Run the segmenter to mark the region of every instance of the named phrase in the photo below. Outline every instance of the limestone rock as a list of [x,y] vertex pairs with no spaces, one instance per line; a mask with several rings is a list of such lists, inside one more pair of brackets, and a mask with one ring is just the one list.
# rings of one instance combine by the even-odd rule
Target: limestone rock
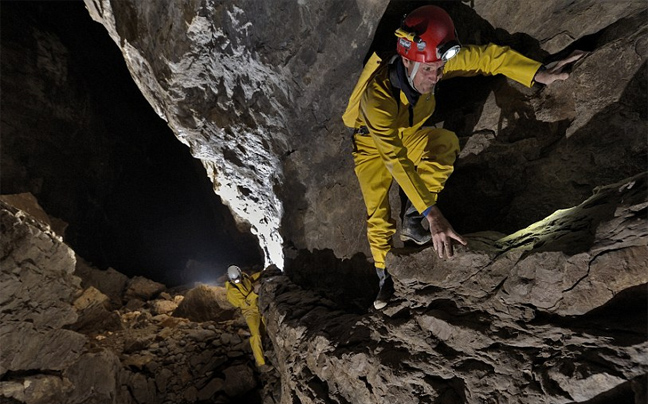
[[[194,289],[185,296],[165,292],[161,284],[142,278],[125,281],[125,276],[113,270],[101,271],[83,261],[76,266],[75,255],[48,226],[0,200],[0,223],[3,235],[0,279],[2,287],[0,337],[2,348],[0,352],[0,401],[43,404],[56,402],[74,404],[131,404],[211,400],[215,402],[231,402],[238,399],[259,402],[259,384],[247,336],[242,328],[247,328],[244,320],[226,301],[224,288],[206,287]],[[201,317],[200,324],[183,318],[173,318],[159,312],[176,308],[181,301],[192,316]],[[139,302],[137,311],[120,304],[123,295],[130,298],[127,303]],[[72,274],[82,274],[83,281]],[[113,296],[103,294],[99,287]]]
[[200,285],[188,291],[185,297],[174,312],[173,315],[187,318],[193,321],[217,321],[230,320],[234,318],[236,311],[226,299],[225,287],[213,287],[205,285]]
[[31,370],[54,371],[62,370],[71,365],[81,353],[87,340],[85,336],[72,331],[59,329],[36,329],[32,324],[23,322],[8,322],[0,326],[0,336],[3,342],[2,357],[0,357],[0,374],[4,374],[10,371],[24,371]]
[[104,271],[94,267],[78,256],[76,270],[74,274],[81,278],[83,288],[93,287],[99,290],[110,298],[110,308],[118,308],[122,306],[122,300],[129,280],[127,276],[111,268]]
[[138,299],[144,301],[151,299],[166,289],[165,285],[140,276],[136,276],[130,280],[124,293],[124,300],[127,301],[133,299]]
[[[202,161],[218,193],[243,226],[247,226],[258,237],[268,264],[283,264],[282,235],[279,231],[286,202],[296,219],[286,223],[288,232],[300,247],[326,248],[326,241],[339,238],[339,228],[330,220],[313,221],[318,215],[337,216],[348,212],[348,202],[362,215],[360,196],[357,192],[348,200],[351,190],[357,190],[350,165],[350,145],[340,119],[344,102],[354,84],[351,78],[361,70],[361,63],[387,1],[351,2],[342,6],[335,2],[313,4],[283,1],[273,7],[259,7],[255,1],[169,3],[161,13],[137,1],[120,3],[87,0],[85,4],[92,18],[103,24],[122,52],[135,81],[158,114],[165,119],[181,141],[190,147],[193,155]],[[336,245],[350,255],[365,247],[356,236],[363,224],[358,224],[353,235]],[[325,150],[316,145],[325,138],[332,147]],[[331,204],[340,197],[347,197],[347,204]],[[316,166],[323,175],[310,175]],[[244,64],[251,69],[231,69]],[[297,143],[292,133],[301,133]],[[290,19],[291,24],[276,24]],[[319,68],[329,66],[325,72]]]
[[170,314],[178,308],[178,303],[168,300],[161,299],[157,299],[150,302],[152,314],[156,315],[163,314]]
[[80,280],[72,275],[75,265],[75,254],[43,223],[0,201],[0,225],[2,229],[2,257],[0,261],[1,307],[0,338],[2,345],[0,356],[0,373],[3,377],[0,393],[4,400],[14,399],[24,403],[79,402],[67,400],[70,396],[77,393],[77,384],[62,374],[76,366],[84,353],[87,340],[85,335],[63,328],[75,322],[78,318],[75,308],[80,309],[89,307],[97,300],[99,305],[106,300],[105,296],[96,300],[90,297],[92,293],[81,295]]
[[64,371],[67,380],[72,382],[74,389],[69,395],[66,402],[70,404],[94,403],[101,404],[114,404],[121,403],[128,404],[132,402],[127,395],[122,394],[121,377],[122,370],[118,357],[113,353],[107,350],[103,350],[95,353],[86,353],[80,357],[78,361]]
[[12,371],[43,370],[62,370],[78,358],[86,341],[85,336],[61,328],[76,321],[77,315],[72,305],[73,298],[81,292],[79,279],[72,275],[75,263],[74,254],[46,225],[27,216],[23,212],[0,201],[0,226],[2,230],[2,256],[0,260],[0,313],[0,337],[3,347],[0,359],[0,376]]
[[51,222],[48,215],[42,208],[32,193],[23,193],[22,194],[4,195],[0,195],[0,200],[30,215],[35,219],[40,221],[44,224],[51,227]]
[[[4,381],[0,382],[0,391],[4,400],[8,400],[13,399],[20,403],[31,404],[45,404],[63,401],[66,393],[72,390],[73,386],[69,381],[58,376],[50,375],[36,375],[26,377],[19,382],[15,381]],[[6,401],[10,403],[13,401]]]
[[[535,402],[559,403],[616,401],[628,395],[646,401],[646,188],[645,184],[646,56],[645,4],[641,2],[538,2],[522,8],[515,2],[456,2],[448,4],[470,42],[496,40],[547,62],[559,56],[551,54],[585,45],[591,53],[572,68],[571,80],[546,88],[525,89],[503,78],[466,79],[438,91],[439,106],[447,102],[450,111],[439,109],[438,123],[457,132],[466,147],[438,203],[459,232],[480,230],[453,260],[440,261],[430,248],[394,250],[387,261],[396,281],[396,297],[383,313],[366,312],[375,293],[376,279],[366,258],[339,261],[367,251],[363,219],[365,212],[353,172],[349,134],[338,119],[372,42],[393,41],[393,25],[380,18],[387,8],[400,20],[405,2],[371,1],[273,2],[272,7],[255,0],[160,2],[85,0],[90,15],[103,24],[123,54],[133,78],[153,107],[202,163],[214,185],[243,226],[258,234],[267,262],[281,264],[290,245],[287,274],[274,274],[266,280],[260,299],[272,341],[269,356],[283,377],[266,396],[283,403]],[[72,303],[82,291],[71,272],[75,257],[44,226],[23,227],[29,220],[11,210],[2,216],[2,230],[17,247],[2,245],[2,332],[13,351],[2,356],[3,390],[12,401],[76,395],[75,400],[95,400],[72,387],[95,360],[103,378],[96,399],[128,402],[241,401],[258,386],[241,317],[215,324],[211,297],[193,308],[201,323],[149,312],[161,287],[143,279],[134,280],[119,310],[123,327],[88,338],[65,328],[77,319]],[[52,35],[37,33],[39,46],[33,95],[57,83],[69,88],[66,49]],[[114,300],[125,288],[83,284],[83,291],[92,285]],[[83,121],[74,107],[54,109],[75,123]],[[87,356],[86,341],[94,353],[108,348],[120,358]],[[29,178],[30,187],[39,189],[56,177]],[[11,154],[2,167],[20,167],[20,156]],[[10,137],[10,147],[30,139],[29,133]],[[14,56],[15,47],[3,48],[3,59]],[[18,111],[11,96],[2,101]],[[31,394],[25,386],[41,386]],[[3,88],[17,84],[4,79]]]
[[[0,223],[2,230],[2,256],[0,260],[1,277],[0,292],[2,309],[1,316],[3,323],[10,321],[27,321],[39,328],[49,327],[58,328],[76,321],[76,314],[70,304],[76,295],[80,292],[80,280],[72,275],[75,263],[74,253],[46,226],[41,224],[18,210],[0,201]],[[21,310],[29,306],[32,310]]]
[[84,290],[83,294],[77,298],[73,304],[79,314],[79,318],[75,324],[71,326],[73,330],[86,333],[99,332],[106,330],[116,330],[121,328],[121,320],[118,314],[109,310],[109,298],[97,289],[91,286]]
[[[461,247],[453,259],[440,260],[431,247],[397,249],[388,255],[387,266],[395,280],[396,294],[384,311],[355,314],[327,299],[326,288],[316,288],[321,296],[293,284],[286,275],[269,276],[264,286],[263,310],[266,314],[282,379],[282,401],[378,403],[434,401],[471,403],[502,402],[570,403],[643,396],[640,389],[632,387],[648,373],[648,341],[645,304],[648,273],[646,254],[648,236],[646,216],[648,176],[642,175],[602,188],[580,205],[559,211],[528,228],[504,237],[495,233],[468,235],[469,247]],[[291,267],[294,279],[308,274],[308,267]],[[366,282],[378,282],[374,275]]]
[[502,2],[495,4],[489,4],[478,1],[471,1],[470,4],[478,14],[482,16],[495,26],[512,33],[523,33],[536,38],[548,53],[557,53],[581,38],[594,34],[617,21],[631,16],[638,11],[645,10],[645,5],[640,1],[608,2],[603,1],[589,0],[572,3],[565,3],[558,0],[528,3],[526,7],[517,7],[514,3]]
[[[216,190],[239,218],[258,234],[269,264],[282,259],[281,238],[297,249],[332,249],[337,257],[348,258],[359,251],[369,255],[364,235],[364,208],[353,172],[349,135],[339,119],[365,56],[383,43],[393,45],[393,28],[412,4],[382,1],[351,2],[339,8],[336,2],[319,3],[315,9],[309,2],[290,3],[272,10],[229,1],[216,8],[213,2],[170,5],[160,13],[135,1],[120,3],[85,0],[92,18],[102,23],[121,50],[134,79],[160,116],[165,118],[178,137],[207,168]],[[465,152],[438,203],[459,232],[492,230],[511,233],[545,217],[561,207],[577,205],[597,186],[622,180],[644,170],[645,140],[645,69],[640,69],[646,59],[645,5],[638,1],[619,3],[589,0],[565,5],[559,1],[539,2],[523,9],[512,3],[449,2],[444,5],[455,19],[464,43],[498,42],[547,63],[578,47],[591,53],[573,67],[570,80],[544,88],[526,89],[502,77],[453,79],[444,93],[441,84],[437,95],[438,123],[457,132],[472,151],[477,142],[481,153]],[[182,15],[189,20],[175,23],[163,41],[158,40],[168,19]],[[306,15],[286,25],[267,22]],[[601,68],[611,60],[619,60],[618,69]],[[254,68],[233,70],[227,65],[246,65]],[[484,131],[495,134],[495,139],[483,138]],[[246,145],[239,148],[229,146],[234,143]]]

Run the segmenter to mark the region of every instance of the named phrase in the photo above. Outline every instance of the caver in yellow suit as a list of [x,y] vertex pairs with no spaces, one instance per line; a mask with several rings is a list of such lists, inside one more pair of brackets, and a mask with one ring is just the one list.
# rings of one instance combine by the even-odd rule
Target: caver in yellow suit
[[264,327],[263,321],[258,308],[258,295],[254,289],[255,282],[259,279],[261,272],[255,273],[249,276],[245,274],[236,266],[230,266],[228,269],[228,276],[230,280],[226,282],[227,300],[234,306],[240,308],[249,328],[251,334],[250,343],[257,367],[265,366],[265,362],[262,345],[262,327]]
[[[397,229],[392,218],[388,195],[392,180],[396,181],[418,213],[424,215],[437,201],[437,197],[451,173],[459,150],[458,139],[453,132],[439,128],[422,126],[435,110],[435,93],[420,94],[415,90],[402,58],[423,63],[444,61],[441,79],[463,76],[502,74],[529,87],[542,63],[531,60],[508,48],[494,45],[478,46],[460,46],[452,21],[446,12],[435,6],[424,6],[411,13],[404,21],[404,25],[396,33],[398,38],[397,55],[389,61],[383,61],[375,54],[369,59],[351,96],[343,119],[346,125],[353,128],[355,170],[367,210],[367,234],[373,258],[382,283],[386,255],[391,247],[391,239]],[[439,23],[449,25],[440,35]],[[442,53],[449,50],[453,53],[446,59]],[[426,52],[432,52],[430,57],[426,58]]]

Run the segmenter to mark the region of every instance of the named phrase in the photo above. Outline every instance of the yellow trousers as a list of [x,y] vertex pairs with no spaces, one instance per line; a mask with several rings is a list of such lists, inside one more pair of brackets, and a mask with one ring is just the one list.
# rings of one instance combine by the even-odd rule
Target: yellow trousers
[[265,363],[262,344],[262,319],[260,314],[258,308],[253,309],[246,309],[242,310],[242,314],[244,317],[251,333],[250,342],[251,347],[257,366],[263,366]]
[[[381,158],[370,134],[356,133],[354,137],[354,152],[355,172],[360,184],[361,190],[367,210],[367,235],[376,268],[385,268],[385,258],[392,245],[392,237],[396,231],[396,222],[391,216],[391,207],[389,201],[389,191],[393,178],[388,168],[388,163]],[[459,144],[457,136],[452,131],[436,128],[422,128],[417,131],[409,134],[405,132],[401,134],[403,144],[407,150],[407,156],[415,165],[428,190],[435,195],[443,189],[446,181],[453,171],[453,166],[459,151]]]

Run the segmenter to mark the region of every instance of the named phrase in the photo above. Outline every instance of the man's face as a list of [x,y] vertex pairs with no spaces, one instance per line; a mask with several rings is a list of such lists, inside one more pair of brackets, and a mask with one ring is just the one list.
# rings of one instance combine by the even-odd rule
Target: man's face
[[[441,79],[445,63],[443,60],[429,63],[421,63],[421,64],[414,78],[413,84],[417,91],[422,94],[427,94],[432,92],[437,82]],[[415,62],[408,59],[402,58],[409,75],[411,75],[411,73],[414,68]]]

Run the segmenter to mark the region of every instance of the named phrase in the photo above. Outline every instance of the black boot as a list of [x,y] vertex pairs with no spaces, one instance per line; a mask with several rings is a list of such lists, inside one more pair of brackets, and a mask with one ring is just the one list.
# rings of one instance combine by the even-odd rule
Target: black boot
[[419,245],[427,244],[431,239],[431,235],[429,231],[423,227],[422,222],[424,218],[414,207],[408,199],[407,200],[405,210],[402,220],[402,224],[400,234],[400,241],[412,241]]
[[384,308],[389,302],[394,292],[394,287],[392,278],[390,274],[384,269],[376,268],[376,271],[379,278],[379,283],[380,289],[376,298],[374,304],[375,309],[380,310]]

